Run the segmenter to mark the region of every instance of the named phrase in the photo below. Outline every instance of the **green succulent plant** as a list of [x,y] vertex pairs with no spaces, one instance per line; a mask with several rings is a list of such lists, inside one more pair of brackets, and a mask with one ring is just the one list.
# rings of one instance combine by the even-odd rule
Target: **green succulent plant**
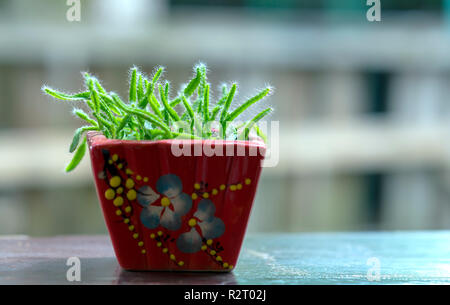
[[[170,99],[170,82],[160,80],[165,68],[159,66],[151,79],[147,79],[135,66],[131,70],[128,103],[124,102],[116,93],[106,91],[97,78],[88,73],[83,73],[86,90],[76,94],[66,94],[43,85],[42,91],[46,94],[60,100],[79,102],[86,104],[89,111],[85,111],[78,107],[73,109],[73,114],[89,124],[76,129],[69,151],[75,154],[66,168],[66,172],[72,171],[82,159],[86,152],[86,142],[85,131],[101,131],[106,138],[129,140],[196,139],[207,139],[248,140],[252,129],[263,139],[267,139],[256,124],[273,110],[270,106],[243,123],[237,124],[236,119],[250,107],[271,93],[272,89],[268,87],[231,110],[231,105],[236,93],[237,86],[235,82],[231,86],[223,85],[221,94],[216,104],[210,101],[211,87],[207,80],[207,67],[203,64],[199,64],[194,67],[194,76],[178,93],[174,99]],[[177,112],[176,108],[183,108]]]

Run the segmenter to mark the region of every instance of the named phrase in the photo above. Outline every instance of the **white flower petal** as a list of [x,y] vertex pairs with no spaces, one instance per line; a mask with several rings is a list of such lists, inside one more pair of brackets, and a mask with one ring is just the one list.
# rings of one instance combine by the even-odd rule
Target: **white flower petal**
[[175,213],[180,216],[182,216],[186,214],[191,209],[192,205],[192,200],[190,196],[185,193],[181,193],[180,195],[170,199],[171,202],[174,208]]
[[177,230],[180,228],[181,224],[181,219],[178,215],[168,208],[165,208],[165,209],[161,218],[161,225],[169,230]]
[[196,213],[195,212],[194,216],[203,221],[212,221],[216,210],[214,203],[211,200],[207,199],[203,199],[199,202]]
[[150,186],[145,185],[138,189],[137,195],[137,199],[139,203],[143,206],[147,206],[159,199],[160,195],[153,190]]
[[188,253],[194,253],[200,250],[201,248],[202,243],[202,239],[201,237],[195,229],[196,228],[192,228],[190,231],[182,234],[178,237],[176,242],[177,246],[181,252]]
[[172,198],[178,196],[182,191],[182,182],[179,177],[173,174],[169,174],[160,177],[157,182],[156,187],[156,188],[160,194],[161,193],[170,198]]
[[213,239],[221,236],[225,231],[225,226],[222,220],[218,218],[214,217],[212,221],[207,221],[199,222],[198,225],[201,229],[202,233],[202,236],[207,239]]
[[153,206],[149,205],[143,209],[140,215],[140,218],[143,225],[148,228],[152,229],[158,227],[160,222],[160,215],[163,208],[164,207],[158,206]]

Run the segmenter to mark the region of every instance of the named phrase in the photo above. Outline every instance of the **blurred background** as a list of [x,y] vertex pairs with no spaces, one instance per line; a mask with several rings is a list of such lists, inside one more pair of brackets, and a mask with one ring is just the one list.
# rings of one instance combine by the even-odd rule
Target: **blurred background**
[[280,162],[276,168],[264,168],[249,227],[250,232],[267,232],[450,229],[450,99],[450,0],[381,0],[381,22],[368,22],[366,0],[132,0],[81,0],[81,22],[67,22],[66,15],[69,6],[62,0],[0,0],[0,234],[26,234],[34,236],[64,234],[105,234],[106,229],[97,200],[88,158],[72,175],[63,174],[63,168],[70,159],[68,149],[74,130],[82,123],[71,115],[71,105],[42,96],[40,89],[43,84],[76,93],[83,87],[80,71],[91,71],[100,78],[108,89],[127,95],[128,70],[133,64],[150,74],[156,65],[165,65],[169,72],[164,76],[177,86],[191,77],[193,65],[200,60],[208,63],[210,80],[216,89],[224,81],[239,81],[241,100],[269,82],[277,90],[267,102],[277,109],[272,119],[280,121]]

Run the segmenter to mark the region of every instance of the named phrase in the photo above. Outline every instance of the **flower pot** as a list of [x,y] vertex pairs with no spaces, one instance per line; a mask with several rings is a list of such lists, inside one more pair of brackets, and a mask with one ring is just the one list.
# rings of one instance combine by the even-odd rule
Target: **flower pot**
[[[224,271],[231,271],[236,264],[246,229],[260,174],[265,147],[263,143],[244,141],[180,140],[143,141],[111,140],[98,133],[91,132],[87,135],[92,166],[97,192],[118,261],[122,268],[129,270]],[[175,143],[182,144],[183,151],[190,150],[192,156],[173,153],[172,148]],[[211,146],[215,149],[224,153],[213,155],[204,153],[202,148]]]

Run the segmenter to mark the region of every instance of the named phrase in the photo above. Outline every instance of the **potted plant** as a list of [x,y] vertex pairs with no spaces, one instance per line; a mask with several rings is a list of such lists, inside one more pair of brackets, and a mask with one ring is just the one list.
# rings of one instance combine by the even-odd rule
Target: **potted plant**
[[126,270],[231,271],[236,264],[256,191],[265,151],[264,135],[257,125],[258,121],[271,112],[272,108],[265,109],[249,120],[237,124],[236,119],[252,105],[261,100],[271,92],[271,88],[266,88],[231,111],[232,102],[236,92],[236,84],[222,86],[221,96],[215,104],[210,103],[210,85],[207,81],[206,65],[200,64],[195,67],[193,78],[182,88],[174,99],[170,99],[170,83],[161,81],[162,67],[158,68],[152,78],[148,79],[136,68],[131,69],[129,99],[127,104],[114,92],[107,92],[97,79],[88,73],[84,73],[86,90],[76,94],[66,94],[44,86],[42,91],[55,98],[66,101],[77,101],[86,105],[89,112],[77,107],[73,110],[73,114],[90,124],[76,130],[69,150],[75,154],[66,168],[67,173],[79,164],[88,146],[98,196],[119,264]]

